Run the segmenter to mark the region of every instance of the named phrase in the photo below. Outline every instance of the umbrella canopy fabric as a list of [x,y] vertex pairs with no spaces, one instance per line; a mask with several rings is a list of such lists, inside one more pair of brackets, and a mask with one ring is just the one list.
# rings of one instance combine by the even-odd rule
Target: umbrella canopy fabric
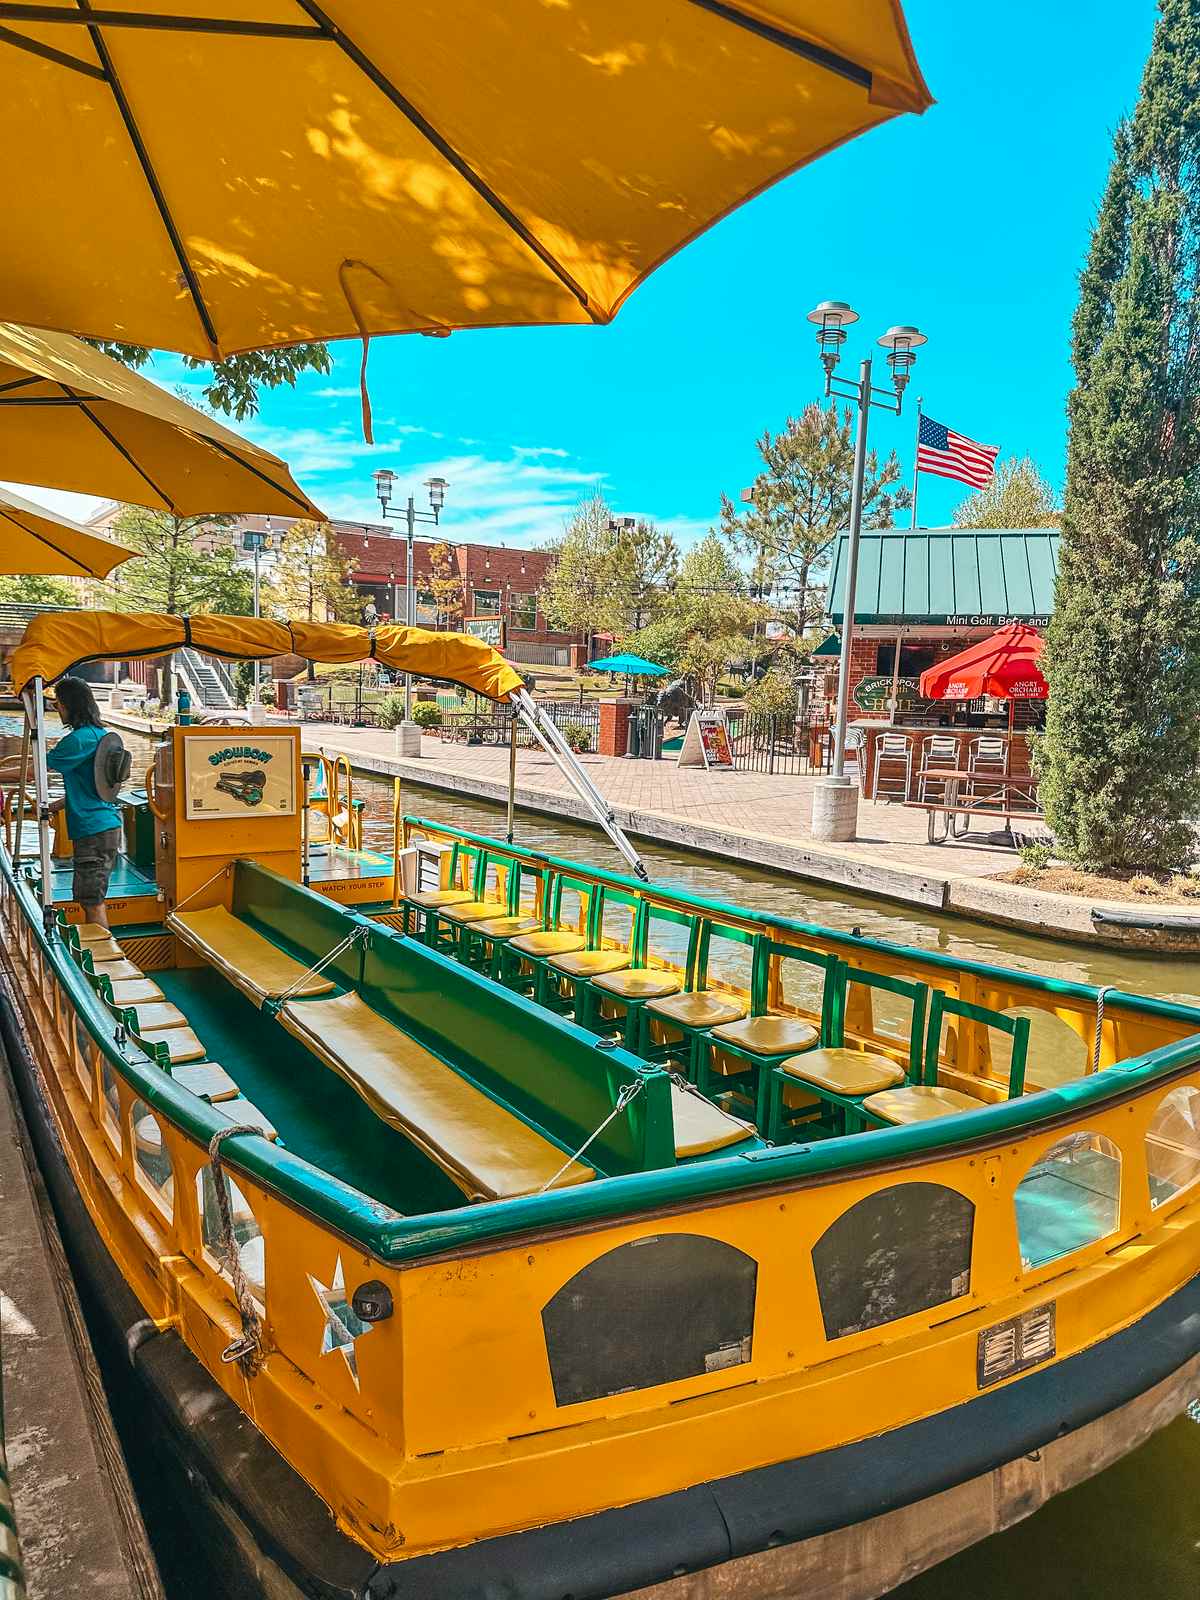
[[371,333],[610,321],[625,298],[660,263],[724,215],[783,176],[896,115],[930,105],[898,0],[657,0],[413,0],[393,6],[374,0],[172,0],[127,0],[119,7],[0,5],[0,210],[5,220],[0,307],[18,321],[210,357],[263,347]]
[[42,506],[34,505],[7,491],[0,489],[0,573],[7,575],[38,575],[106,577],[117,565],[133,556],[135,552],[98,536]]
[[1042,700],[1048,697],[1048,686],[1039,664],[1044,642],[1035,628],[1022,624],[1011,624],[921,674],[920,695],[927,699],[973,699],[983,696],[1010,699]]
[[661,677],[669,675],[669,669],[633,654],[619,654],[611,657],[589,662],[587,669],[631,676]]
[[71,336],[0,322],[0,479],[102,496],[181,515],[229,512],[255,512],[324,519],[323,515],[294,482],[286,464],[153,383]]
[[50,683],[72,668],[89,661],[159,656],[185,646],[228,659],[253,660],[294,653],[308,660],[345,664],[374,659],[390,668],[454,682],[499,702],[523,687],[523,679],[497,651],[473,636],[389,625],[370,631],[347,624],[288,622],[213,614],[184,617],[162,614],[98,612],[59,613],[37,615],[28,625],[10,663],[14,689],[19,693],[37,676]]

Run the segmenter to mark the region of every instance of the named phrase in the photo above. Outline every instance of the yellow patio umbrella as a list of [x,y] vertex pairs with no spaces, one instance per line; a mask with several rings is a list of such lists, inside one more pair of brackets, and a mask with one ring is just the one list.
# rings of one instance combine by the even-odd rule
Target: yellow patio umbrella
[[[86,493],[185,515],[226,512],[254,512],[323,519],[323,515],[294,482],[285,463],[128,368],[69,335],[0,322],[0,479]],[[0,54],[5,49],[0,27]]]
[[126,0],[119,6],[0,4],[1,313],[20,321],[208,357],[319,338],[516,324],[605,323],[652,270],[715,221],[779,178],[881,122],[930,105],[898,0],[406,0],[402,6],[370,0]]
[[105,577],[118,565],[137,553],[105,539],[42,506],[32,504],[4,489],[0,489],[0,573],[7,575],[40,575]]

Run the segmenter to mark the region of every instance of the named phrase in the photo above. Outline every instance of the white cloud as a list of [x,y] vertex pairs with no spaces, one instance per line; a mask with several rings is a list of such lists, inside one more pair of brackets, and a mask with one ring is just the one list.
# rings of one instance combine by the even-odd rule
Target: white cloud
[[3,487],[31,503],[43,506],[74,522],[83,523],[104,505],[108,503],[103,497],[95,497],[69,492],[15,483],[4,483]]
[[514,444],[510,447],[514,455],[522,458],[553,457],[564,459],[569,459],[571,453],[562,448],[551,446],[523,446]]
[[313,397],[319,399],[334,399],[357,398],[361,392],[357,385],[331,386],[314,391]]

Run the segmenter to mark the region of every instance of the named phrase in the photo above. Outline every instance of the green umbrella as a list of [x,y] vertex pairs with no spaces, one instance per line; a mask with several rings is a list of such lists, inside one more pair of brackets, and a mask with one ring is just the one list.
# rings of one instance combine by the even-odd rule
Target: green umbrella
[[620,654],[587,663],[589,670],[601,671],[630,676],[660,677],[669,675],[670,669],[642,658],[634,654]]

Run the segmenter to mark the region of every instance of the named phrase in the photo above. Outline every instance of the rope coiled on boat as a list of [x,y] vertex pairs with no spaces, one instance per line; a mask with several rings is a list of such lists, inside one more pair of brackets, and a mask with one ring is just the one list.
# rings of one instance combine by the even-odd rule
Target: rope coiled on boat
[[226,1346],[221,1358],[224,1363],[237,1363],[247,1377],[254,1377],[260,1369],[266,1354],[262,1323],[254,1297],[242,1266],[234,1234],[229,1192],[222,1162],[221,1147],[225,1140],[238,1135],[259,1135],[261,1130],[253,1126],[235,1124],[217,1131],[209,1141],[208,1152],[211,1164],[221,1233],[221,1245],[242,1324],[242,1335]]

